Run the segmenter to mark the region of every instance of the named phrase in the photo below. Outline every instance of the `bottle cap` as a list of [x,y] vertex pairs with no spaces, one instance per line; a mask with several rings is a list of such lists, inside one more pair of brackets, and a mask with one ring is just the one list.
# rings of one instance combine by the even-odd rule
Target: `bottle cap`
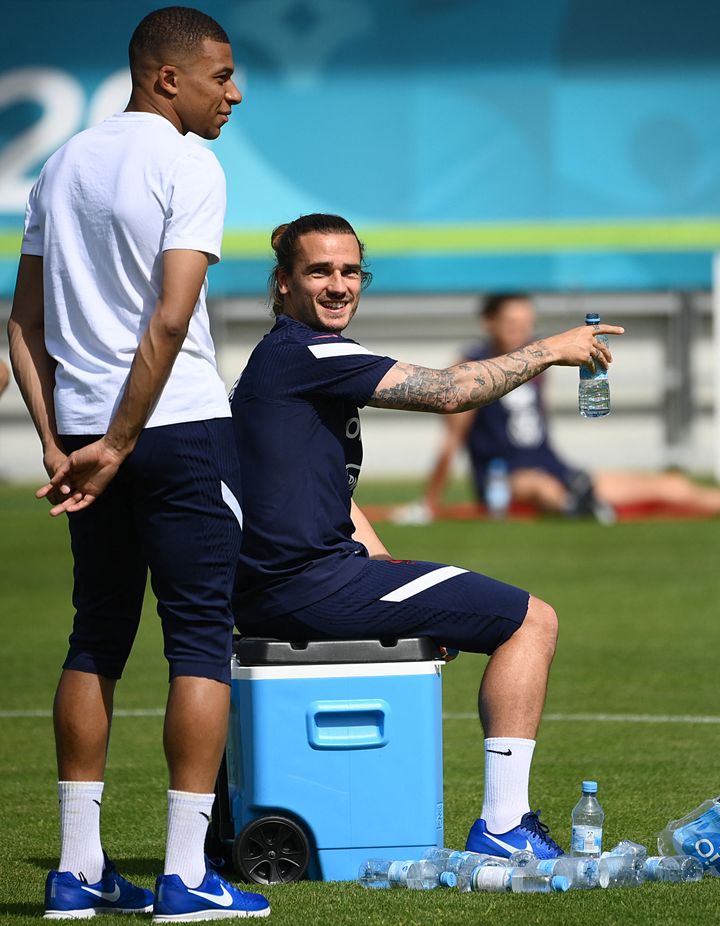
[[600,315],[595,312],[587,313],[585,317],[585,324],[592,325],[600,323]]
[[582,788],[583,792],[588,793],[597,793],[598,786],[596,781],[586,780],[582,782]]
[[550,886],[553,891],[562,892],[566,892],[569,888],[569,880],[566,876],[556,875],[551,878]]
[[448,871],[444,871],[440,873],[439,881],[441,885],[445,887],[455,887],[457,884],[457,875],[453,872]]

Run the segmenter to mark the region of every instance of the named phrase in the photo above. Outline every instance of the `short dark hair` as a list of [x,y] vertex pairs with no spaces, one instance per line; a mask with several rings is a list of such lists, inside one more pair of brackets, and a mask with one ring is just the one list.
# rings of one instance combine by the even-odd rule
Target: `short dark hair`
[[133,74],[144,57],[150,56],[158,58],[169,52],[192,53],[205,38],[220,43],[230,44],[228,35],[220,25],[210,16],[196,9],[182,6],[170,6],[153,11],[144,17],[133,32],[129,46],[130,69]]
[[270,273],[268,281],[270,307],[275,316],[283,315],[283,297],[279,290],[277,275],[279,268],[288,274],[292,273],[298,250],[298,243],[301,236],[314,232],[324,234],[336,233],[353,235],[358,243],[360,255],[362,289],[366,288],[372,280],[372,274],[365,269],[365,249],[351,224],[340,215],[316,213],[301,216],[289,223],[279,225],[272,231],[271,244],[277,260]]
[[485,319],[491,319],[496,316],[507,302],[514,301],[531,301],[529,294],[524,292],[507,291],[487,294],[481,300],[478,314]]

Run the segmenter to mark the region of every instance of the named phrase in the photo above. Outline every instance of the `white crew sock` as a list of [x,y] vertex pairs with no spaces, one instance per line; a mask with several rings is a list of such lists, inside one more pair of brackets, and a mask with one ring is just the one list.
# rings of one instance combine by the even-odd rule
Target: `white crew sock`
[[177,874],[188,888],[196,888],[204,879],[206,872],[206,864],[204,850],[205,839],[215,795],[168,790],[168,827],[164,874]]
[[490,832],[501,835],[519,824],[522,816],[530,810],[528,793],[530,768],[535,744],[534,740],[519,738],[498,737],[485,739],[485,767],[484,794],[482,816]]
[[60,816],[60,832],[61,852],[58,870],[71,872],[75,877],[83,876],[89,884],[97,883],[101,878],[104,865],[104,859],[100,835],[100,808],[104,785],[102,781],[79,782],[75,781],[58,781],[58,792]]

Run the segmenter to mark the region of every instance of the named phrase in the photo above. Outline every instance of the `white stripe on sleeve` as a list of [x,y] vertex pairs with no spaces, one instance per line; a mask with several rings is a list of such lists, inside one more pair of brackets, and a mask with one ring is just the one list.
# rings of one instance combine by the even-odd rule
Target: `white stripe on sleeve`
[[233,513],[242,529],[243,526],[243,517],[240,505],[237,499],[229,487],[221,479],[221,488],[222,498]]
[[400,602],[414,596],[427,589],[469,570],[453,566],[443,566],[411,581],[390,592],[379,600],[381,601]]
[[308,345],[309,349],[317,359],[324,359],[333,357],[357,355],[372,355],[373,353],[360,345],[346,342],[338,342],[319,345]]

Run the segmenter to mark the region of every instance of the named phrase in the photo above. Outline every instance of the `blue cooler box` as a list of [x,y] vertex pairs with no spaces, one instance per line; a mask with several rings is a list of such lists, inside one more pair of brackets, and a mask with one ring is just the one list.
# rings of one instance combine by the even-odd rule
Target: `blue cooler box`
[[368,857],[417,858],[429,847],[443,845],[441,657],[434,643],[427,639],[403,639],[387,644],[378,640],[328,641],[301,644],[238,638],[234,645],[230,723],[226,756],[227,779],[226,834],[233,836],[233,862],[243,879],[264,883],[293,880],[304,875],[315,880],[355,880],[361,861]]

